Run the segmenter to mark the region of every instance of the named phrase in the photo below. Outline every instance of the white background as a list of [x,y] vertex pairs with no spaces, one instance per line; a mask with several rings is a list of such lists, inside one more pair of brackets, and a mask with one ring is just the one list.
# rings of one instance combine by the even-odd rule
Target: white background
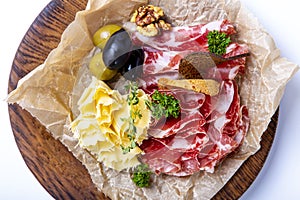
[[[2,2],[0,16],[1,23],[0,40],[0,70],[1,80],[0,99],[1,119],[0,146],[0,199],[30,199],[47,200],[52,198],[38,182],[27,167],[20,154],[14,139],[11,129],[7,110],[7,106],[4,100],[7,94],[7,86],[10,69],[15,53],[22,38],[31,24],[39,13],[50,1],[48,0],[19,0],[11,1],[7,0]],[[258,177],[241,199],[270,199],[274,200],[281,199],[300,199],[300,120],[300,71],[288,84],[283,98],[281,102],[280,110],[279,123],[274,143],[266,163]],[[281,49],[282,56],[286,57],[291,61],[300,65],[300,14],[298,1],[292,0],[279,1],[269,0],[241,0],[259,19],[263,25],[274,38],[278,47]]]

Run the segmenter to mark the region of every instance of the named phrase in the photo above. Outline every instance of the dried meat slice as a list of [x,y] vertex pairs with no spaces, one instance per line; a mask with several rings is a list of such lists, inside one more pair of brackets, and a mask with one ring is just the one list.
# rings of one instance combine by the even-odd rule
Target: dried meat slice
[[161,131],[164,135],[153,135],[142,143],[141,148],[145,153],[141,157],[142,161],[148,164],[150,168],[157,173],[163,173],[176,176],[186,176],[202,170],[213,172],[215,166],[229,154],[237,149],[241,144],[249,126],[249,119],[246,107],[240,105],[240,101],[238,93],[238,88],[235,82],[230,80],[222,82],[221,91],[218,97],[208,98],[209,102],[214,102],[209,109],[209,113],[202,115],[200,111],[206,110],[201,108],[208,105],[204,102],[197,109],[201,115],[201,119],[194,116],[190,118],[186,117],[187,121],[191,120],[192,124],[187,123],[180,127],[176,122],[166,129]]
[[[205,78],[211,78],[219,80],[233,80],[237,75],[238,74],[243,74],[245,73],[246,65],[246,57],[242,57],[237,59],[228,61],[218,64],[214,67],[209,70],[206,75]],[[249,53],[249,49],[248,49],[247,45],[235,43],[231,43],[227,48],[227,52],[224,56],[224,58],[227,58],[244,54]]]
[[[144,75],[142,79],[145,85],[152,83],[156,83],[159,78],[166,78],[177,79],[181,78],[178,72],[180,60],[186,56],[188,52],[165,52],[156,50],[149,47],[144,48],[145,57],[144,68]],[[214,67],[210,68],[207,72],[201,72],[201,76],[206,79],[225,80],[232,80],[239,74],[244,74],[246,66],[246,57],[242,57],[237,59],[223,62],[218,64]],[[244,54],[249,53],[249,49],[246,45],[235,43],[231,43],[229,47],[227,48],[227,52],[224,56],[224,58],[227,58]]]
[[[207,24],[191,26],[175,27],[170,31],[163,32],[161,36],[150,38],[142,36],[135,32],[133,34],[133,40],[137,43],[142,43],[145,56],[144,66],[143,67],[144,75],[141,80],[142,86],[145,90],[150,88],[150,84],[154,89],[159,78],[164,78],[179,79],[180,77],[178,71],[180,60],[190,53],[195,52],[208,52],[207,35],[210,30],[218,30],[227,34],[228,36],[236,33],[233,25],[226,20],[222,21],[215,21]],[[213,67],[203,74],[203,72],[200,73],[204,78],[220,80],[233,80],[237,74],[241,74],[245,73],[246,58],[242,57],[237,59],[220,63]],[[232,42],[226,49],[226,54],[222,57],[227,58],[244,54],[249,53],[247,45]]]
[[221,20],[219,21],[215,21],[205,24],[201,24],[190,26],[186,26],[174,27],[169,31],[164,31],[161,35],[154,37],[146,37],[139,33],[135,31],[132,35],[133,41],[136,44],[148,45],[160,51],[169,52],[167,51],[178,52],[182,52],[186,51],[187,52],[208,51],[207,36],[208,32],[215,30],[226,33],[228,35],[232,35],[236,33],[234,26],[227,20]]
[[156,138],[162,138],[170,136],[170,135],[178,133],[187,134],[187,133],[192,134],[200,132],[203,132],[203,126],[206,122],[204,117],[200,112],[201,105],[204,103],[206,95],[192,91],[190,91],[183,89],[175,89],[171,91],[169,90],[160,90],[160,92],[167,94],[172,95],[179,101],[181,112],[180,116],[176,120],[175,118],[171,118],[167,120],[163,118],[158,121],[154,121],[148,131],[149,135]]
[[[242,74],[245,70],[246,58],[237,58],[239,59],[224,62],[216,65],[205,72],[204,77],[214,79],[220,82],[220,90],[219,94],[215,96],[211,96],[182,89],[176,89],[161,91],[172,95],[180,101],[181,114],[178,119],[171,118],[154,121],[148,130],[149,138],[143,142],[140,148],[145,152],[141,156],[141,160],[149,165],[150,168],[158,174],[163,173],[176,176],[186,176],[202,170],[213,172],[216,165],[221,161],[229,154],[237,149],[241,144],[248,130],[249,124],[249,118],[247,108],[240,105],[240,101],[237,85],[234,80],[237,74]],[[181,78],[178,72],[180,60],[185,57],[188,53],[198,51],[208,52],[207,37],[209,31],[214,30],[218,30],[229,35],[235,34],[234,26],[226,20],[222,21],[217,21],[206,24],[186,27],[174,27],[170,32],[165,32],[160,36],[152,38],[142,38],[144,36],[134,35],[134,40],[144,44],[145,59],[144,64],[144,76],[140,79],[141,87],[145,92],[151,95],[154,90],[159,90],[157,83],[160,78],[179,79]],[[248,49],[246,45],[235,43],[231,43],[227,48],[225,58],[248,53]]]

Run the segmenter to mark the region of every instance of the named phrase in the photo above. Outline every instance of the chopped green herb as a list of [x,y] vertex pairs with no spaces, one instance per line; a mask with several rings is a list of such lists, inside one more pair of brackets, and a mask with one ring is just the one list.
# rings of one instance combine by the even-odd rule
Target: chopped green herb
[[222,55],[226,53],[226,49],[231,41],[230,37],[227,37],[227,35],[216,30],[212,30],[214,31],[210,31],[207,36],[208,42],[208,47],[210,52],[218,55]]
[[150,177],[152,172],[151,172],[146,164],[141,164],[137,166],[133,174],[132,179],[135,184],[139,187],[146,187],[150,186]]
[[166,118],[171,117],[178,118],[180,111],[179,100],[177,100],[174,96],[165,94],[162,93],[157,90],[151,95],[152,101],[146,101],[146,104],[147,106],[150,110],[151,111],[154,118],[159,119],[163,116],[168,117]]

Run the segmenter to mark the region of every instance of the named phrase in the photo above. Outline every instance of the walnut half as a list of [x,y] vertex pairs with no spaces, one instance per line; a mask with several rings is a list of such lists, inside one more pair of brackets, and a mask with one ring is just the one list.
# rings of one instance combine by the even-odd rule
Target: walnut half
[[171,26],[171,25],[167,23],[162,19],[164,16],[164,12],[162,8],[151,5],[146,5],[148,6],[142,6],[137,9],[132,16],[130,21],[136,24],[137,26],[137,30],[142,34],[149,37],[158,35],[160,30],[161,29],[166,30],[170,30]]

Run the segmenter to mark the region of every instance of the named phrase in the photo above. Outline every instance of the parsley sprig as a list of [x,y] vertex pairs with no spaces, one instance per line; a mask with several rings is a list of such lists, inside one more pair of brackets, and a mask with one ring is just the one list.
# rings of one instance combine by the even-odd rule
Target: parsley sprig
[[212,30],[214,31],[210,31],[207,36],[208,42],[208,47],[210,52],[218,55],[222,55],[226,53],[226,49],[231,41],[230,37],[227,37],[227,35],[216,30]]
[[170,117],[178,118],[180,111],[179,100],[177,100],[174,96],[162,93],[157,90],[155,90],[151,97],[153,99],[150,101],[146,101],[146,104],[147,106],[150,110],[151,111],[154,118],[159,119],[164,116],[167,118]]
[[137,166],[133,174],[132,179],[135,184],[139,187],[146,187],[150,186],[150,177],[152,172],[151,172],[146,164],[141,164]]

